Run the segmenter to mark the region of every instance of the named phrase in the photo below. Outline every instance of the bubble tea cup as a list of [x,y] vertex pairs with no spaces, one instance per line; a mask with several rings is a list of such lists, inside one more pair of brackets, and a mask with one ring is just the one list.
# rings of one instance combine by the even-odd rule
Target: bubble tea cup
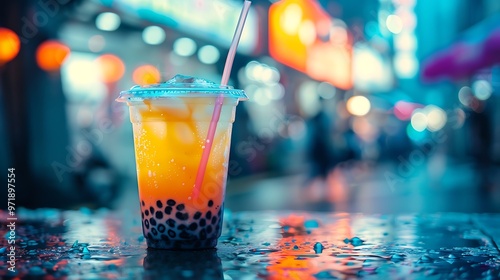
[[[145,86],[134,86],[130,90],[121,92],[116,101],[124,102],[129,106],[130,118],[133,128],[135,154],[143,234],[149,248],[182,250],[215,248],[222,229],[223,212],[232,126],[239,101],[247,100],[247,96],[243,91],[224,86],[205,80],[187,76],[178,75],[167,82]],[[220,117],[218,121],[202,184],[195,192],[195,181],[201,157],[207,145],[207,136],[216,100],[220,96],[224,96]]]

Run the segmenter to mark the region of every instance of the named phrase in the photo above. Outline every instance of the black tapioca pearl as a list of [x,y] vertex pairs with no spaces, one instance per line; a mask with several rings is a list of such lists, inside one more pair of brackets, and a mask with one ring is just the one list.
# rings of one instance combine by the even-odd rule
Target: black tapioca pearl
[[158,208],[162,209],[161,208],[163,207],[163,203],[159,200],[157,200],[156,204]]
[[171,238],[175,238],[176,236],[176,232],[171,229],[169,229],[168,232],[167,231],[169,237]]
[[151,233],[150,232],[147,234],[147,238],[151,240],[153,239],[153,237]]
[[206,216],[206,219],[210,220],[212,217],[212,212],[210,211],[208,211],[205,216]]
[[155,210],[152,206],[149,208],[151,215],[154,215]]
[[161,211],[157,211],[155,214],[155,216],[156,218],[161,220],[163,217],[163,213]]
[[158,233],[157,229],[156,228],[152,228],[151,232],[152,232],[154,236],[155,234],[155,237]]
[[220,230],[220,226],[219,225],[220,224],[216,225],[215,230],[215,232],[219,232]]
[[185,205],[184,204],[180,204],[176,206],[176,209],[179,211],[181,211],[185,209]]
[[205,229],[202,229],[199,233],[200,240],[206,240],[207,236]]
[[149,216],[149,211],[147,208],[144,213],[145,213],[145,216]]
[[176,221],[172,219],[168,219],[166,222],[167,225],[172,228],[175,228],[176,222]]
[[152,226],[156,226],[157,222],[156,219],[152,218],[150,218],[149,221]]
[[188,228],[189,228],[189,230],[193,231],[197,229],[198,226],[196,222],[194,222],[190,224]]
[[157,227],[159,232],[162,233],[164,233],[166,229],[166,228],[163,224],[159,224]]
[[217,223],[217,216],[213,216],[211,220],[211,224],[214,225]]
[[176,214],[176,218],[180,220],[184,220],[183,221],[188,219],[189,215],[188,213],[177,212]]
[[167,200],[167,205],[171,206],[175,206],[176,202],[176,201],[172,199],[168,199],[170,200]]
[[150,226],[149,220],[147,219],[145,220],[144,221],[145,226],[148,230]]
[[212,207],[214,203],[213,204],[213,200],[209,200],[208,202],[208,206],[211,207]]
[[199,224],[202,228],[203,227],[206,225],[206,220],[205,219],[201,219],[199,222]]
[[195,213],[193,218],[196,220],[197,220],[201,217],[202,213],[198,211],[198,212]]
[[142,219],[144,219],[144,213],[142,211],[141,214]]
[[186,231],[182,231],[179,235],[180,238],[185,239],[190,239],[191,235],[187,232]]
[[170,206],[166,206],[164,210],[165,214],[170,215],[172,211],[172,207]]
[[176,228],[179,230],[183,230],[187,229],[187,226],[183,224],[181,224]]
[[206,233],[210,234],[210,232],[211,234],[213,229],[212,226],[211,225],[210,225],[206,227]]
[[141,202],[142,206],[145,206],[145,203],[143,199]]

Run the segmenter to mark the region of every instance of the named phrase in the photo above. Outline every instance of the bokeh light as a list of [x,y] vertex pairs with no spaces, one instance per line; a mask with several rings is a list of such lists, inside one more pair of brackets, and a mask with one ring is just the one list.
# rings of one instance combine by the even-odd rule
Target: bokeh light
[[64,44],[58,41],[53,40],[49,40],[44,42],[39,45],[36,51],[36,59],[38,66],[42,69],[46,71],[58,71],[66,58],[70,53],[70,49]]
[[286,34],[291,35],[295,35],[297,32],[301,22],[303,13],[301,8],[298,4],[294,3],[290,3],[285,9],[280,19],[280,23],[281,27]]
[[403,78],[412,78],[418,73],[419,67],[419,62],[417,58],[414,53],[406,52],[399,52],[395,54],[394,59],[394,63],[395,71],[398,77]]
[[314,23],[310,20],[305,20],[300,24],[298,32],[299,38],[301,42],[305,45],[309,45],[313,44],[316,39],[316,29]]
[[428,122],[427,115],[420,109],[418,109],[413,112],[411,119],[411,125],[415,131],[420,132],[424,131],[427,127]]
[[198,58],[202,63],[207,64],[212,64],[216,63],[219,59],[220,58],[220,54],[219,50],[215,47],[211,45],[208,45],[201,47],[198,52]]
[[437,131],[443,128],[445,125],[447,121],[447,117],[446,112],[442,109],[438,107],[433,105],[428,105],[424,110],[426,111],[427,115],[426,114],[427,122],[427,128],[431,131]]
[[133,72],[132,78],[133,78],[134,83],[138,84],[139,85],[145,85],[150,84],[159,83],[161,79],[161,75],[160,72],[155,66],[151,65],[144,65],[137,67]]
[[119,28],[121,22],[120,18],[117,14],[109,12],[105,12],[98,15],[95,22],[97,28],[104,31],[113,31]]
[[335,87],[329,83],[325,82],[320,82],[317,88],[318,95],[322,98],[325,99],[331,99],[336,95],[336,91],[337,91]]
[[96,59],[97,65],[100,70],[101,80],[106,83],[112,83],[118,81],[123,75],[125,71],[125,66],[120,58],[112,54],[104,54]]
[[492,93],[492,88],[491,84],[487,81],[483,80],[477,80],[472,84],[473,93],[476,97],[478,99],[483,101],[489,99]]
[[89,50],[90,50],[93,52],[99,52],[103,50],[105,46],[106,42],[104,36],[100,35],[95,35],[91,37],[90,36],[88,43]]
[[4,64],[10,61],[18,55],[20,48],[20,40],[16,33],[9,29],[5,28],[0,28],[0,65]]
[[403,120],[408,120],[410,119],[415,108],[415,104],[409,102],[403,101],[399,101],[395,104],[394,109],[394,114],[398,119]]
[[195,41],[189,38],[184,37],[176,40],[173,45],[173,49],[176,54],[180,56],[184,56],[185,57],[193,55],[196,52],[197,48]]
[[149,26],[144,29],[142,33],[142,37],[145,43],[152,45],[158,45],[164,42],[164,41],[166,37],[165,31],[161,28],[157,26]]
[[317,83],[313,81],[306,81],[299,87],[298,92],[297,98],[297,103],[299,106],[301,112],[307,117],[311,117],[317,114],[321,108],[321,103],[318,96],[316,92],[317,88]]
[[105,31],[114,31],[120,27],[121,22],[120,18],[117,14],[108,12],[106,12],[98,15],[95,20],[95,26],[99,29]]
[[387,28],[390,32],[394,34],[398,34],[402,31],[403,27],[403,23],[400,17],[396,15],[389,15],[386,20],[386,24]]
[[351,97],[347,100],[346,107],[349,113],[356,116],[362,116],[366,115],[370,111],[371,105],[369,99],[363,96],[355,96]]
[[473,98],[472,89],[466,85],[459,90],[458,97],[459,101],[465,106],[469,106],[470,105]]

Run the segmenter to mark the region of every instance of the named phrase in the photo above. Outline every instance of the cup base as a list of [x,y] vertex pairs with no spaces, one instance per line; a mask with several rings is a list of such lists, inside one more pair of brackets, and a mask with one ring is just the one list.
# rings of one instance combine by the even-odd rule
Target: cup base
[[211,249],[217,247],[217,238],[214,238],[203,240],[152,240],[146,238],[148,248],[160,249],[169,250],[192,250]]

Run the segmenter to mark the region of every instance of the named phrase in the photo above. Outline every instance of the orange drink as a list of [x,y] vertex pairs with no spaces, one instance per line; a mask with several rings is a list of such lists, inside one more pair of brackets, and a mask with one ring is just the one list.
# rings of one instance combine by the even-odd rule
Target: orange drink
[[[117,100],[128,103],[133,128],[136,164],[143,231],[148,247],[166,249],[202,249],[215,247],[222,230],[223,210],[232,126],[238,101],[248,99],[243,91],[186,76],[178,75],[166,83],[141,87],[135,86],[131,90],[122,92]],[[224,95],[224,100],[205,173],[199,192],[195,192],[195,181],[202,154],[207,145],[207,135],[217,97]]]

